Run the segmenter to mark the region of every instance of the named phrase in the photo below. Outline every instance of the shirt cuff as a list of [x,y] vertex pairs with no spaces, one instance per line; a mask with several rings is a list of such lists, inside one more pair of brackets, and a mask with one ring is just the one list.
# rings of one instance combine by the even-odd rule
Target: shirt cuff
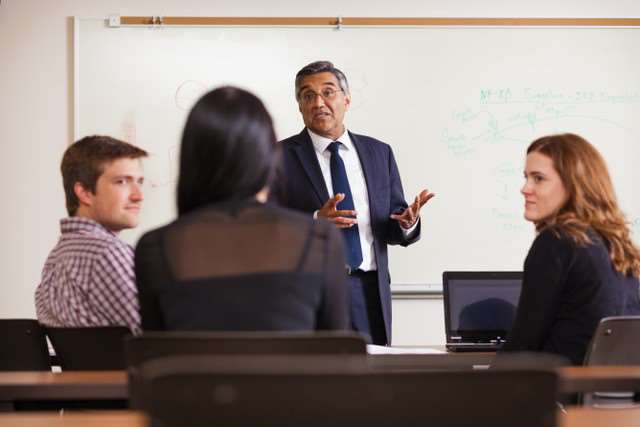
[[407,238],[413,237],[413,236],[418,225],[420,221],[420,216],[417,221],[413,224],[413,226],[408,229],[401,227],[400,228],[402,232],[404,237]]

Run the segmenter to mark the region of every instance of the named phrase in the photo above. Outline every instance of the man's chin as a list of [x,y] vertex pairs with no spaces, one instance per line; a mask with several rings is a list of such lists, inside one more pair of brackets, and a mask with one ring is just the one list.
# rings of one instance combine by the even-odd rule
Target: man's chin
[[324,120],[320,120],[318,121],[314,121],[312,130],[316,131],[317,132],[326,132],[332,129],[333,125],[330,121]]
[[137,218],[134,219],[132,219],[124,220],[116,224],[112,224],[106,225],[105,226],[115,233],[120,233],[118,232],[128,229],[136,228],[139,222]]

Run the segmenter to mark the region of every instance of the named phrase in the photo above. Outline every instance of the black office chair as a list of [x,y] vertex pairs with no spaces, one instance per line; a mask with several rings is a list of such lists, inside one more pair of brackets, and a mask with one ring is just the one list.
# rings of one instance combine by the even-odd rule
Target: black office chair
[[[585,358],[584,365],[640,365],[640,316],[617,316],[603,318],[600,322],[592,339]],[[624,405],[637,406],[634,402],[634,391],[627,392],[606,392],[584,393],[583,398],[583,404],[590,406]]]
[[261,354],[265,355],[286,354],[300,354],[319,355],[323,354],[366,355],[366,342],[362,336],[353,332],[341,331],[311,332],[220,332],[169,331],[165,332],[146,332],[139,336],[130,336],[125,339],[125,351],[128,367],[134,367],[149,359],[165,356],[207,354],[216,355],[240,354],[244,355]]
[[92,370],[122,370],[126,369],[123,338],[131,333],[127,327],[119,326],[91,327],[51,327],[45,326],[45,330],[51,342],[56,354],[58,363],[63,371]]
[[369,369],[361,356],[282,356],[198,356],[164,357],[147,361],[133,372],[134,380],[130,382],[131,407],[144,411],[150,416],[153,426],[188,426],[192,427],[218,425],[231,426],[330,426],[334,427],[364,425],[370,427],[428,425],[453,427],[474,425],[501,427],[548,427],[556,425],[557,374],[549,371],[405,372],[376,372]]
[[0,319],[0,342],[3,343],[0,352],[0,371],[51,371],[50,357],[44,333],[37,320],[31,319]]

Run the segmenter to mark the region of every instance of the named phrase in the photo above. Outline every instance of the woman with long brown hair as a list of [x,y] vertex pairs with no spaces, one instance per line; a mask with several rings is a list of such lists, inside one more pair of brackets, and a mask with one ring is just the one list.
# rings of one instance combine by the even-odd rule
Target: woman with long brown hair
[[562,134],[542,137],[533,142],[527,150],[524,185],[521,191],[525,199],[525,218],[535,224],[537,235],[525,260],[523,287],[514,324],[503,351],[537,351],[555,353],[567,357],[573,364],[581,364],[597,324],[603,317],[630,314],[640,314],[639,276],[640,272],[640,252],[631,240],[628,224],[620,210],[605,162],[599,152],[586,140],[576,134]]

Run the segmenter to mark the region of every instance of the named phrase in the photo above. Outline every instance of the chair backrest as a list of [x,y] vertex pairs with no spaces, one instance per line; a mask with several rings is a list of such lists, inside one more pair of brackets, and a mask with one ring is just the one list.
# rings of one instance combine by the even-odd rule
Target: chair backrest
[[126,359],[129,367],[136,366],[149,359],[165,356],[207,354],[214,355],[221,355],[240,354],[245,355],[260,354],[264,355],[289,354],[306,354],[311,355],[332,354],[336,355],[341,354],[366,355],[366,342],[361,335],[351,332],[342,331],[301,333],[297,332],[204,332],[182,331],[168,331],[166,332],[146,332],[139,336],[131,336],[126,338],[125,343]]
[[584,364],[587,365],[633,365],[640,364],[640,316],[621,316],[617,317],[606,317],[601,320],[596,330],[586,354]]
[[37,320],[31,319],[0,319],[0,342],[2,342],[2,348],[0,351],[0,371],[51,371],[50,357],[44,333]]
[[130,333],[129,328],[122,326],[88,327],[45,327],[46,332],[53,346],[59,363],[62,370],[121,370],[126,368],[123,338]]
[[371,427],[413,425],[464,426],[475,425],[535,427],[555,426],[557,378],[553,371],[399,372],[370,371],[363,356],[183,356],[161,358],[145,362],[132,374],[139,377],[130,382],[131,406],[149,413],[153,426],[208,426],[213,425],[236,426],[343,426],[366,425]]

